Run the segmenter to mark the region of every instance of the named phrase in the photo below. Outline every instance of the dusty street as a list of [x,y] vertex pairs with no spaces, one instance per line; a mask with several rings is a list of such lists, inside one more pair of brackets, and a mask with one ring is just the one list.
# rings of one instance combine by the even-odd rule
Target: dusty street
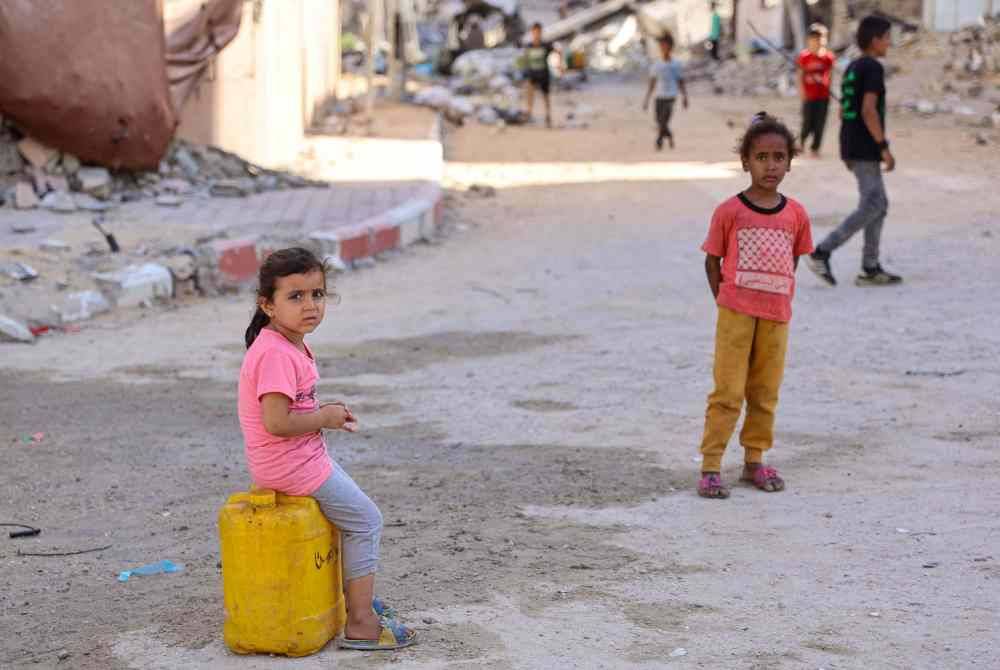
[[[887,178],[891,207],[883,238],[885,265],[907,278],[901,288],[857,289],[851,282],[861,255],[857,238],[833,257],[841,285],[830,290],[801,267],[775,450],[768,456],[790,482],[787,492],[769,495],[738,485],[727,502],[696,497],[697,453],[710,377],[715,314],[699,251],[713,207],[747,185],[732,152],[740,127],[765,102],[697,96],[675,119],[676,151],[654,153],[652,120],[640,110],[642,83],[602,85],[556,99],[558,119],[572,109],[590,128],[494,130],[471,124],[448,137],[450,233],[441,244],[415,247],[387,263],[337,279],[343,300],[310,341],[321,363],[323,396],[348,401],[362,422],[360,435],[329,435],[330,450],[382,508],[387,522],[379,591],[420,631],[421,645],[395,654],[361,655],[332,648],[302,660],[231,656],[220,641],[223,613],[215,515],[228,494],[248,484],[235,409],[236,379],[253,298],[244,295],[96,321],[81,333],[45,339],[34,346],[0,344],[0,521],[42,526],[40,538],[0,541],[0,668],[164,669],[404,668],[1000,668],[1000,441],[999,190],[997,145],[981,147],[944,119],[889,118],[899,169]],[[835,154],[835,123],[822,160],[798,160],[782,189],[809,209],[817,240],[855,206],[855,185]],[[184,572],[116,582],[118,571],[167,558],[185,564]],[[106,545],[106,551],[63,558],[19,557],[21,551],[69,551]],[[474,182],[498,188],[492,199],[464,192]],[[741,453],[731,444],[725,475],[734,480]],[[793,101],[768,105],[796,124]],[[44,441],[26,445],[21,437],[41,431]]]

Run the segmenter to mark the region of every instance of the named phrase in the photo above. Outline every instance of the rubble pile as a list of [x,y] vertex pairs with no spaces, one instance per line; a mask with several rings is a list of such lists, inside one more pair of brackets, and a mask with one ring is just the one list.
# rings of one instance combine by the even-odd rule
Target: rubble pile
[[766,54],[753,56],[747,63],[736,60],[728,60],[721,63],[710,75],[714,92],[719,95],[751,96],[770,95],[776,92],[783,95],[795,95],[797,91],[795,81],[795,70],[789,62],[778,55]]
[[981,25],[970,26],[949,34],[921,33],[899,48],[892,56],[893,60],[901,63],[899,76],[894,86],[900,101],[899,107],[922,115],[951,114],[972,125],[987,128],[1000,128],[1000,17],[985,18]]
[[642,38],[638,22],[633,15],[621,20],[613,21],[598,29],[575,36],[568,46],[568,53],[585,53],[588,70],[599,72],[614,72],[626,74],[647,71],[651,62]]
[[491,49],[483,49],[466,52],[456,59],[452,66],[453,75],[446,85],[438,85],[423,89],[414,96],[414,102],[441,111],[450,121],[460,124],[469,118],[475,118],[485,125],[492,125],[502,122],[518,122],[521,106],[519,84],[520,72],[517,64],[523,50],[511,47]]
[[57,151],[21,134],[14,126],[0,119],[0,206],[24,210],[39,208],[61,213],[84,211],[102,212],[123,203],[151,198],[163,206],[179,206],[186,198],[209,197],[241,197],[265,191],[312,186],[326,186],[325,182],[314,182],[289,173],[264,169],[220,149],[174,140],[158,171],[110,171],[103,167],[85,166],[73,155]]

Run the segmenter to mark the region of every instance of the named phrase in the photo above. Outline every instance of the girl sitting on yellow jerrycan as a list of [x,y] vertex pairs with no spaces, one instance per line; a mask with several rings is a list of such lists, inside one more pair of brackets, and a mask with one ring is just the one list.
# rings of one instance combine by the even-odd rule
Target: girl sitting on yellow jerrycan
[[416,633],[399,622],[394,611],[374,598],[374,584],[384,520],[378,508],[328,453],[322,430],[326,429],[356,431],[358,426],[356,418],[344,403],[320,403],[315,395],[319,376],[313,354],[303,339],[321,324],[329,296],[324,265],[313,253],[300,247],[276,251],[267,258],[260,269],[257,308],[245,336],[247,351],[240,373],[238,406],[248,468],[256,486],[295,496],[314,497],[324,515],[341,533],[347,616],[343,637],[338,644],[343,648],[369,651],[398,649],[415,643]]

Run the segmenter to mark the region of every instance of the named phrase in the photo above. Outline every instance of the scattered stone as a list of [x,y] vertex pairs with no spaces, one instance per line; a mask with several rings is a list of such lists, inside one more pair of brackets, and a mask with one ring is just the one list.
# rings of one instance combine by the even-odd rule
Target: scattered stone
[[106,199],[110,197],[111,193],[112,179],[108,170],[100,167],[85,167],[78,170],[76,177],[79,183],[81,191],[102,199]]
[[163,264],[169,269],[174,278],[175,282],[184,281],[189,281],[195,277],[197,268],[194,256],[190,254],[179,254],[163,260]]
[[16,186],[14,201],[16,209],[32,209],[37,207],[40,202],[33,187],[30,183],[23,181],[19,181]]
[[670,653],[669,657],[675,658],[682,657],[687,655],[687,650],[683,648],[676,648]]
[[184,203],[184,199],[176,195],[170,194],[162,194],[157,196],[155,201],[157,205],[168,207],[178,207]]
[[53,306],[53,310],[58,314],[62,323],[71,323],[90,319],[94,316],[111,310],[111,304],[103,294],[94,290],[71,293],[66,296],[61,307]]
[[61,163],[64,173],[69,176],[77,174],[81,167],[81,163],[78,158],[71,154],[63,154],[62,156]]
[[18,150],[28,163],[37,168],[43,168],[54,158],[58,157],[57,151],[29,137],[25,137],[17,145]]
[[184,179],[177,178],[163,179],[159,184],[159,188],[163,191],[181,195],[185,195],[191,193],[193,189],[192,183]]
[[36,270],[29,265],[21,262],[13,262],[0,266],[0,273],[19,281],[30,281],[35,279],[39,276]]
[[372,268],[376,266],[376,259],[369,257],[365,257],[353,260],[353,268],[358,269]]
[[78,208],[87,211],[102,212],[110,209],[114,206],[111,202],[99,200],[91,195],[84,193],[75,193],[72,198]]
[[253,193],[255,189],[253,187],[251,179],[249,185],[246,180],[233,179],[219,180],[210,186],[210,195],[218,197],[245,197]]
[[2,141],[0,141],[0,176],[18,173],[24,168],[24,162],[20,154],[17,149],[16,145]]
[[36,231],[37,229],[35,225],[28,223],[20,222],[16,222],[11,224],[11,232],[18,234],[28,234]]
[[491,198],[496,196],[496,190],[493,186],[480,184],[473,184],[468,189],[470,194],[485,198]]
[[61,192],[53,191],[45,195],[42,199],[41,206],[52,211],[63,213],[70,213],[76,211],[77,209],[73,196],[66,192]]
[[71,245],[61,240],[49,238],[40,243],[39,248],[44,251],[53,252],[59,252],[68,251],[71,249]]
[[119,307],[135,307],[158,299],[171,298],[173,294],[173,278],[169,269],[156,263],[147,263],[142,265],[131,265],[112,273],[97,273],[94,277],[102,293],[114,304]]
[[928,100],[919,100],[916,105],[916,111],[922,114],[929,115],[935,113],[936,109],[936,105]]
[[67,651],[61,651],[58,655],[58,660],[61,661],[66,660],[71,657],[71,653]]
[[35,337],[26,324],[8,317],[0,315],[0,339],[17,342],[30,343],[34,341]]
[[46,186],[46,191],[59,191],[68,192],[70,189],[69,181],[66,177],[59,175],[45,175],[44,178]]
[[978,146],[983,146],[988,145],[989,141],[985,134],[981,133],[977,133],[975,136],[975,140]]
[[189,180],[193,180],[199,176],[200,168],[198,164],[186,148],[180,146],[175,149],[173,158],[178,165]]

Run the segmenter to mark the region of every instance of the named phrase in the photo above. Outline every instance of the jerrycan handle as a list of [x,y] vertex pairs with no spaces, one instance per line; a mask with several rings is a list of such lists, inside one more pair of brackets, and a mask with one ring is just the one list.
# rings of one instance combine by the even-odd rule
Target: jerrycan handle
[[270,489],[258,489],[254,487],[248,493],[250,503],[253,508],[268,508],[276,506],[276,494],[274,490]]

